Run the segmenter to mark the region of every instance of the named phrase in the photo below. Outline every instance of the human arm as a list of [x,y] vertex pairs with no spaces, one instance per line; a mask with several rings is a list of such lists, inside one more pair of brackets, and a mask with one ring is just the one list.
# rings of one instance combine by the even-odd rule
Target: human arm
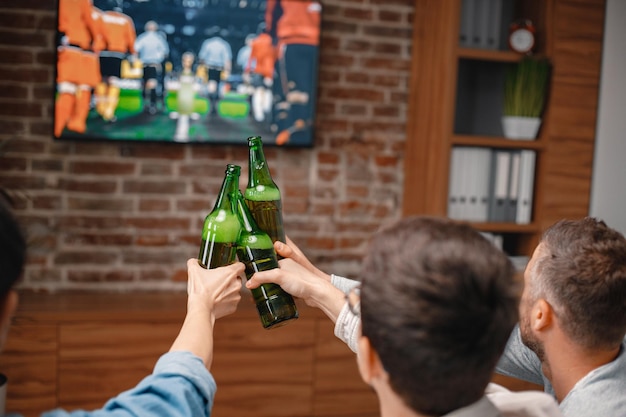
[[187,263],[188,269],[188,291],[187,313],[179,334],[172,345],[169,351],[188,351],[201,358],[206,367],[210,368],[213,350],[213,326],[216,319],[234,312],[241,298],[240,292],[241,282],[239,278],[244,272],[244,265],[240,261],[228,266],[207,270],[198,265],[197,259],[189,259]]
[[169,351],[158,360],[151,375],[147,376],[135,387],[118,395],[107,402],[102,409],[91,411],[78,410],[71,412],[56,410],[42,414],[42,417],[128,417],[134,416],[151,417],[169,416],[173,417],[194,416],[209,416],[212,408],[216,387],[215,381],[208,370],[212,359],[213,341],[213,326],[216,319],[234,312],[240,299],[241,282],[237,277],[243,274],[244,266],[239,262],[229,266],[207,270],[199,266],[196,258],[187,261],[188,273],[188,297],[186,317],[179,333]]
[[[329,279],[322,279],[311,271],[293,259],[286,257],[279,261],[280,268],[271,269],[266,271],[256,272],[246,284],[246,288],[253,289],[259,287],[261,284],[272,283],[278,284],[284,290],[293,296],[302,299],[307,305],[320,309],[335,323],[345,301],[344,293],[331,284]],[[285,256],[289,251],[281,250],[277,251],[281,256]],[[276,242],[276,246],[287,246],[279,242]]]

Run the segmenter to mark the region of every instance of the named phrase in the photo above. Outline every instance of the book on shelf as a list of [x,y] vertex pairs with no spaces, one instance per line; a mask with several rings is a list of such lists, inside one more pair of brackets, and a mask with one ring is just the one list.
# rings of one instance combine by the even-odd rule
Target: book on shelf
[[535,163],[536,155],[535,151],[529,150],[520,150],[520,178],[519,191],[515,221],[519,224],[528,224],[531,220],[534,189]]
[[448,218],[477,222],[506,222],[522,224],[528,224],[531,220],[534,185],[535,159],[536,153],[532,150],[495,149],[484,147],[456,146],[452,148],[450,163],[450,172],[448,188]]
[[511,0],[462,0],[460,21],[459,38],[459,42],[460,46],[470,48],[477,48],[497,50],[501,45],[502,32],[504,20],[510,18],[504,16],[505,11],[509,9],[505,3],[511,2]]
[[507,150],[494,150],[492,160],[491,191],[491,196],[488,220],[494,222],[503,222],[507,221],[508,195],[508,191],[510,183],[509,179],[511,171],[511,153]]

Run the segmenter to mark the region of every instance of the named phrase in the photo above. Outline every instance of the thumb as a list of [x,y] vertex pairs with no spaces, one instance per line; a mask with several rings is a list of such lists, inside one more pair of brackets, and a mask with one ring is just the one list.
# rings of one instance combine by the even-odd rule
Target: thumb
[[290,247],[286,244],[278,240],[274,242],[274,248],[278,255],[279,255],[285,258],[291,257],[293,253],[293,251],[291,247]]
[[275,269],[264,271],[254,273],[252,276],[245,284],[248,289],[253,289],[258,287],[263,284],[270,283],[278,283],[279,274],[280,270],[279,268],[275,268]]

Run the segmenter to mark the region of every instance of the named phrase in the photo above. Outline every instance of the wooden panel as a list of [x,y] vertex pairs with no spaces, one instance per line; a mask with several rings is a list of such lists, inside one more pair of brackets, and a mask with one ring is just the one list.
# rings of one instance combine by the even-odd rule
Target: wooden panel
[[531,390],[544,391],[542,386],[525,381],[510,377],[498,374],[494,374],[492,378],[492,382],[496,383],[505,387],[512,391],[522,391]]
[[544,131],[548,141],[546,151],[541,157],[541,165],[539,173],[538,220],[543,229],[563,218],[578,218],[588,215],[594,147],[597,119],[598,88],[600,75],[604,13],[604,1],[579,1],[555,0],[552,30],[553,52],[553,75],[552,88]]
[[83,408],[90,409],[101,407],[105,401],[121,392],[133,387],[142,379],[152,372],[154,365],[161,354],[168,351],[180,328],[180,323],[118,323],[112,321],[108,323],[88,324],[64,324],[60,326],[59,342],[60,354],[59,362],[58,391],[60,405],[66,409]]
[[268,330],[263,329],[255,309],[240,305],[240,309],[234,314],[219,320],[216,325],[214,359],[211,370],[218,384],[218,389],[215,400],[214,415],[219,416],[294,417],[311,415],[312,393],[313,346],[315,342],[314,326],[316,318],[300,307],[300,318],[282,327]]
[[56,335],[56,326],[50,325],[14,325],[11,329],[3,352],[0,358],[2,366],[2,371],[8,378],[6,411],[18,412],[25,417],[38,416],[42,410],[54,409],[57,404],[56,389],[57,340]]
[[378,400],[374,391],[361,379],[356,361],[356,355],[341,341],[334,336],[332,322],[320,319],[316,349],[317,349],[315,367],[315,389],[314,417],[332,417],[345,416],[374,417],[379,415]]
[[453,128],[458,41],[459,0],[425,0],[416,2],[415,19],[413,33],[413,64],[407,118],[407,137],[405,151],[405,174],[403,202],[403,214],[432,214],[445,215],[447,208],[447,198],[440,198],[447,195],[450,142],[449,141]]

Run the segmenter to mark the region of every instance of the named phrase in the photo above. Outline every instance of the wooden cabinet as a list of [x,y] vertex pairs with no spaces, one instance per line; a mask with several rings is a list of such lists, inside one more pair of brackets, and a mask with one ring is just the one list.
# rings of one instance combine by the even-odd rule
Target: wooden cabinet
[[552,65],[550,91],[539,135],[536,140],[510,140],[502,137],[498,99],[502,95],[504,69],[511,63],[519,60],[522,56],[502,48],[496,50],[463,48],[459,46],[462,0],[421,0],[416,3],[413,43],[413,62],[408,110],[403,211],[405,215],[420,214],[448,216],[448,200],[452,150],[456,146],[481,147],[493,149],[529,149],[536,152],[532,216],[530,224],[518,224],[514,222],[472,222],[477,229],[503,235],[505,250],[512,255],[530,255],[544,229],[561,218],[579,218],[588,214],[597,110],[604,18],[604,0],[519,0],[512,3],[511,18],[530,18],[536,27],[536,54],[547,57]]
[[[0,360],[0,369],[8,378],[7,411],[19,412],[26,417],[37,416],[43,411],[61,407],[67,410],[100,408],[106,400],[125,390],[130,389],[151,372],[159,356],[169,349],[180,328],[186,309],[186,293],[71,293],[45,294],[24,292],[20,296],[20,305]],[[214,416],[295,417],[378,417],[378,402],[375,393],[360,379],[354,353],[333,335],[333,323],[322,313],[299,302],[300,318],[286,326],[271,330],[263,329],[249,295],[245,293],[236,313],[216,321],[214,357],[211,369],[218,385],[213,412]]]

